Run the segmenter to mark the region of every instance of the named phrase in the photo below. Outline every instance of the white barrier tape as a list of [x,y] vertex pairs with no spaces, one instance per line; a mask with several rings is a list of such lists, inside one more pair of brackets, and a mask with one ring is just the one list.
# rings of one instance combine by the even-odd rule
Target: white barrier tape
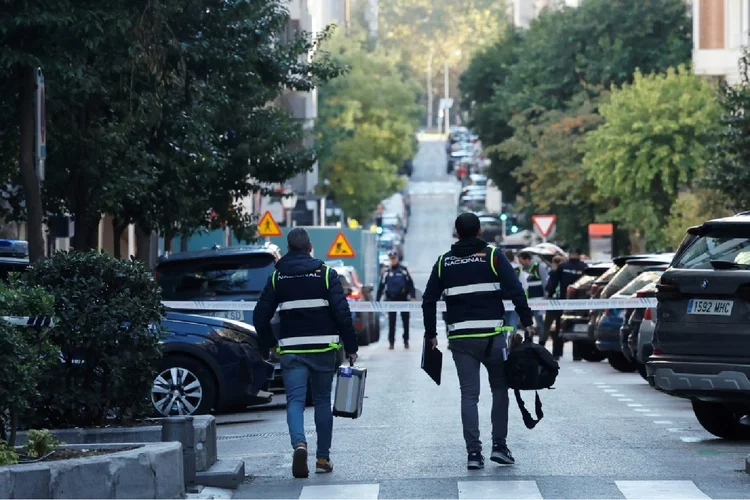
[[[614,309],[643,309],[657,306],[657,300],[653,298],[637,298],[635,299],[606,299],[558,300],[530,299],[528,303],[530,308],[535,311],[593,310]],[[175,310],[240,311],[249,311],[254,309],[256,302],[206,301],[163,301],[164,307]],[[366,302],[350,301],[349,305],[351,312],[407,312],[420,311],[422,307],[421,301],[409,302]],[[509,311],[514,310],[513,301],[503,301],[505,309]],[[445,311],[445,302],[440,300],[437,304],[437,310],[441,312]]]

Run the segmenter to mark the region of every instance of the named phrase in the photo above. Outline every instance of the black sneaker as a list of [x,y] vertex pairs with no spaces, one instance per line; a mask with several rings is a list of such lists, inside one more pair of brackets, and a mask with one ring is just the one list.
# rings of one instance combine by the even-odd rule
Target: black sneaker
[[467,467],[469,469],[475,470],[476,469],[484,469],[484,458],[480,452],[472,452],[468,454]]
[[512,455],[510,451],[506,445],[501,445],[495,444],[492,451],[491,456],[491,460],[496,463],[506,465],[510,465],[515,464],[515,460]]

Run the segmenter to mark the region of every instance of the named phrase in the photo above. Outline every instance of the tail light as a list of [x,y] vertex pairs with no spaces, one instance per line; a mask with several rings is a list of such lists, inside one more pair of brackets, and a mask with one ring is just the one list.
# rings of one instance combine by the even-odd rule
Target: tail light
[[650,308],[646,308],[643,318],[646,321],[651,321],[653,317],[652,314],[652,309]]
[[569,285],[567,288],[566,293],[567,298],[571,299],[574,298],[575,298],[576,293],[576,289],[573,285]]
[[360,291],[357,290],[353,290],[349,293],[348,298],[350,299],[359,300],[361,297],[361,295]]
[[593,284],[590,290],[590,296],[593,297],[597,294],[600,289],[600,285],[598,284]]
[[663,276],[661,280],[657,285],[657,289],[656,298],[659,300],[675,300],[680,298],[680,291],[677,283],[671,280],[665,280]]
[[658,347],[654,347],[652,355],[662,355],[663,353],[663,351],[659,348]]

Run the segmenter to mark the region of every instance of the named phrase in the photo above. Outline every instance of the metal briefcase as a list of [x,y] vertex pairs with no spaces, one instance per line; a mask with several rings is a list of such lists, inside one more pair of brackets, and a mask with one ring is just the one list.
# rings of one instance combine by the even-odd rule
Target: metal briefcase
[[342,366],[338,370],[335,393],[333,408],[333,415],[339,417],[343,417],[356,419],[362,414],[362,410],[367,372],[366,368],[350,366],[346,367]]

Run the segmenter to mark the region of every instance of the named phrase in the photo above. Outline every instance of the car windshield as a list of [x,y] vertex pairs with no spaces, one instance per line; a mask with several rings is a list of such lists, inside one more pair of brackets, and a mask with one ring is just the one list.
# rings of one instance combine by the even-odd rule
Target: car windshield
[[631,261],[624,265],[608,284],[602,294],[604,298],[609,297],[615,293],[619,292],[622,288],[634,279],[645,268],[654,265],[653,263],[644,263],[636,261]]
[[156,268],[156,280],[162,288],[162,295],[165,300],[193,300],[241,294],[255,294],[261,292],[274,268],[275,258],[269,254],[260,253],[256,254],[218,258],[165,262]]
[[697,239],[681,253],[675,261],[673,267],[685,269],[750,269],[750,239],[739,235],[744,228],[734,229],[719,229],[711,231]]
[[618,295],[627,296],[631,296],[648,284],[658,281],[662,273],[650,271],[648,272],[644,272],[623,287],[618,293]]

